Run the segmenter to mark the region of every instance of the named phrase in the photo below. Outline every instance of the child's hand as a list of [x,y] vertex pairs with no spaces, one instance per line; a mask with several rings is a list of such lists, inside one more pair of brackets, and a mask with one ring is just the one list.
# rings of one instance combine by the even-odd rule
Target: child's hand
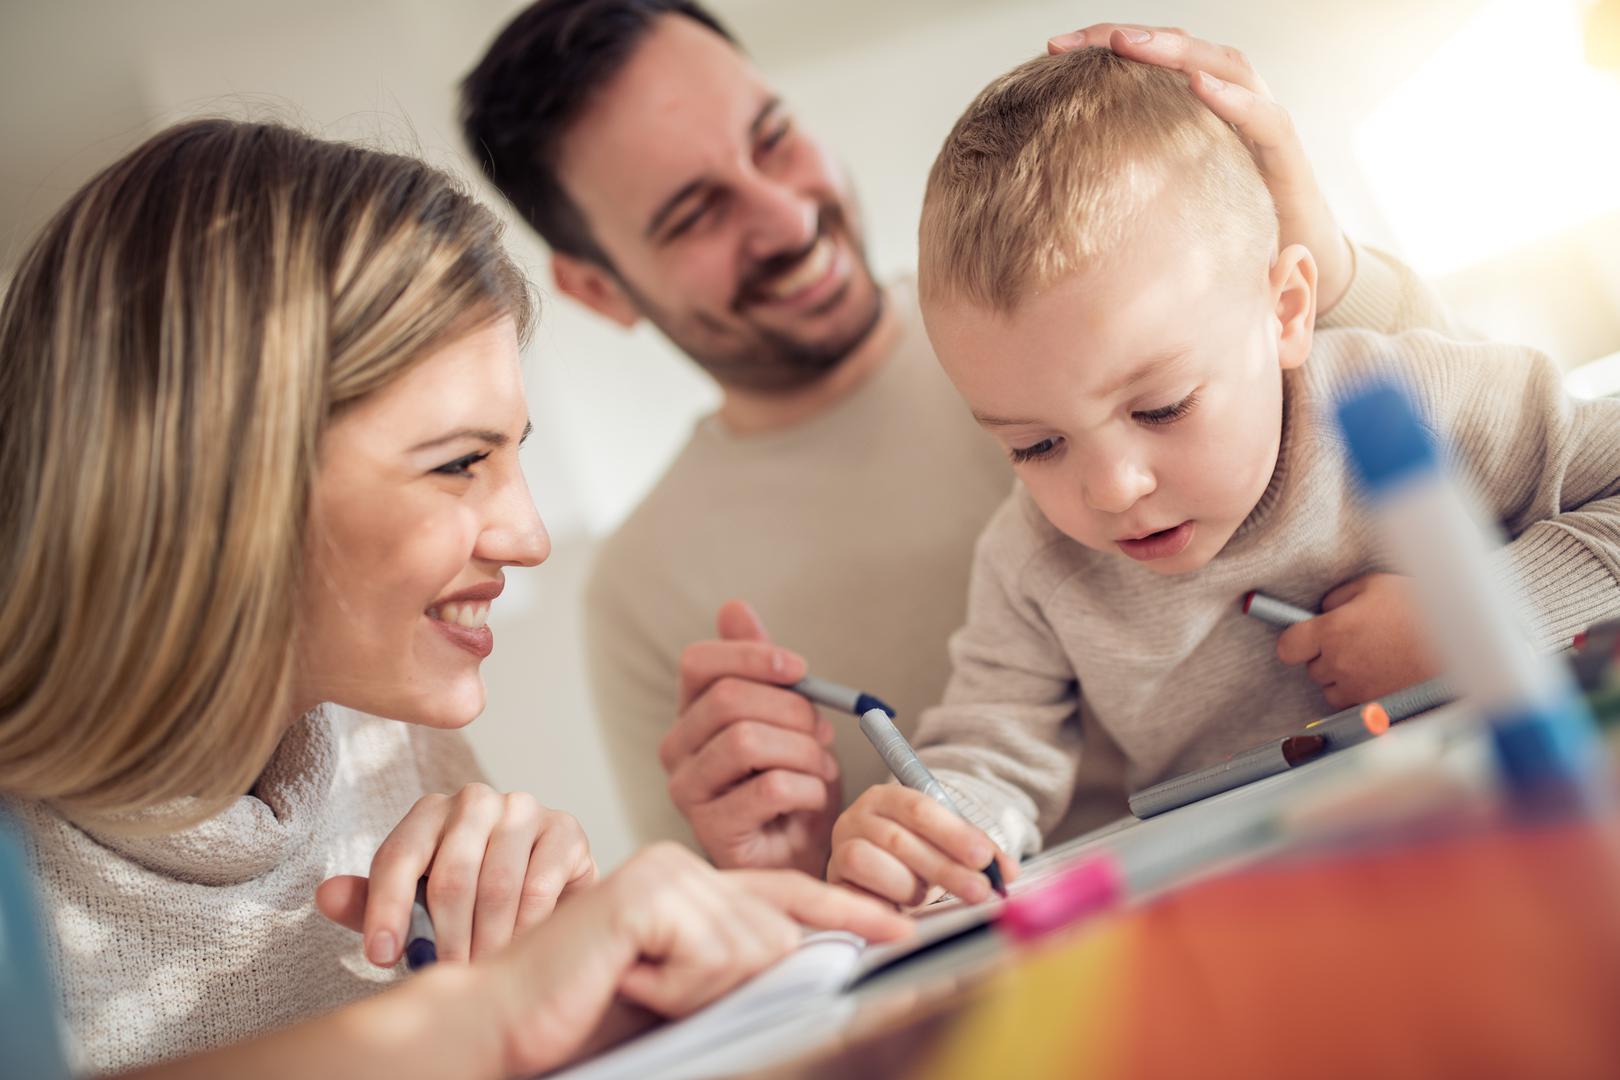
[[427,900],[440,961],[477,959],[503,948],[517,932],[549,917],[558,899],[573,889],[594,884],[598,875],[583,831],[573,816],[541,806],[533,797],[519,791],[504,795],[483,784],[473,782],[452,797],[434,793],[419,800],[383,842],[372,861],[369,878],[347,875],[327,879],[317,891],[317,906],[328,918],[363,934],[365,956],[377,966],[392,967],[403,953],[417,881],[427,873]]
[[993,857],[1000,862],[1004,880],[1010,882],[1017,874],[1017,863],[1002,853],[983,831],[919,792],[894,784],[882,784],[869,788],[837,819],[832,832],[832,852],[827,871],[828,881],[852,886],[903,907],[915,907],[931,899],[931,886],[940,886],[971,904],[990,897],[992,889],[983,871]]
[[1336,710],[1351,707],[1434,677],[1441,670],[1421,625],[1410,580],[1400,575],[1373,573],[1340,585],[1322,600],[1322,615],[1286,629],[1278,638],[1277,655],[1285,665],[1307,664],[1307,676],[1322,686],[1324,699]]

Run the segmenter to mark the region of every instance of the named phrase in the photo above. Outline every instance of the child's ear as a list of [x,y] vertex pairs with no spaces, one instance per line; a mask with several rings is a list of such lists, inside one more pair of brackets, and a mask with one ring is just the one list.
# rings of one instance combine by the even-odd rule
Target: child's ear
[[1270,271],[1270,282],[1278,328],[1278,358],[1282,369],[1297,368],[1305,363],[1312,345],[1316,305],[1317,271],[1313,256],[1303,245],[1293,244],[1280,251]]
[[614,274],[604,267],[588,260],[561,253],[554,253],[552,257],[553,278],[559,290],[600,314],[626,328],[634,326],[641,318],[640,312]]

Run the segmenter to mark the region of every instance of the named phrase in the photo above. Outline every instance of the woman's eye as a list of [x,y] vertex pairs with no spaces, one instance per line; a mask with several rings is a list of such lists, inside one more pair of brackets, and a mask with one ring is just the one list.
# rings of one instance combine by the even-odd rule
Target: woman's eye
[[1176,403],[1152,410],[1134,412],[1132,416],[1137,422],[1148,425],[1160,425],[1172,423],[1190,413],[1197,403],[1198,395],[1194,392]]
[[482,451],[469,454],[431,470],[439,474],[470,478],[475,475],[471,470],[472,466],[486,459],[489,455],[490,451]]
[[1021,464],[1046,458],[1052,455],[1057,449],[1062,440],[1055,438],[1048,438],[1026,447],[1015,447],[1010,449],[1010,456],[1013,464]]

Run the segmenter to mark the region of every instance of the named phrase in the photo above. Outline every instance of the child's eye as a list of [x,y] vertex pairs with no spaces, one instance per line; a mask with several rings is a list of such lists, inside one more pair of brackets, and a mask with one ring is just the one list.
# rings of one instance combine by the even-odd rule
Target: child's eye
[[470,470],[472,466],[486,459],[490,455],[489,451],[471,453],[431,470],[435,473],[453,476],[470,478],[476,475]]
[[1030,446],[1021,448],[1015,447],[1010,449],[1011,462],[1016,465],[1047,458],[1054,454],[1061,444],[1061,438],[1046,438]]
[[1158,409],[1134,412],[1132,416],[1137,422],[1148,425],[1161,425],[1175,422],[1190,413],[1197,403],[1199,395],[1195,392],[1178,402]]

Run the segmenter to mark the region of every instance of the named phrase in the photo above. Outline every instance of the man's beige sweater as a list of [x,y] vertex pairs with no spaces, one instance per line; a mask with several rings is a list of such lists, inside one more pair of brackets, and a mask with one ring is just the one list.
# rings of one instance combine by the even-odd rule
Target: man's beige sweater
[[1238,599],[1254,589],[1315,610],[1325,592],[1373,570],[1399,571],[1382,549],[1379,533],[1355,494],[1330,406],[1345,390],[1371,375],[1397,380],[1408,387],[1464,477],[1511,539],[1498,557],[1504,578],[1519,582],[1536,645],[1555,649],[1593,621],[1620,613],[1620,401],[1573,402],[1563,394],[1559,372],[1547,358],[1521,347],[1455,341],[1424,330],[1391,336],[1355,330],[1320,330],[1308,364],[1286,375],[1282,442],[1275,474],[1258,505],[1222,551],[1199,571],[1166,578],[1121,555],[1088,550],[1052,527],[1021,487],[997,512],[977,545],[966,623],[951,641],[953,673],[942,705],[924,714],[916,737],[921,758],[969,804],[967,812],[1013,855],[1032,854],[1064,813],[1085,747],[1075,720],[1081,697],[1124,754],[1131,790],[1201,766],[1330,711],[1303,668],[1283,666],[1275,655],[1276,630],[1240,613]]
[[215,1047],[289,1025],[377,991],[400,975],[374,968],[361,955],[359,935],[328,922],[314,909],[315,886],[334,873],[365,873],[378,846],[419,797],[432,791],[452,792],[481,775],[461,736],[332,709],[308,715],[290,730],[254,790],[215,817],[181,832],[137,839],[82,829],[39,803],[0,798],[0,805],[20,826],[34,866],[70,1052],[79,1071],[108,1072]]

